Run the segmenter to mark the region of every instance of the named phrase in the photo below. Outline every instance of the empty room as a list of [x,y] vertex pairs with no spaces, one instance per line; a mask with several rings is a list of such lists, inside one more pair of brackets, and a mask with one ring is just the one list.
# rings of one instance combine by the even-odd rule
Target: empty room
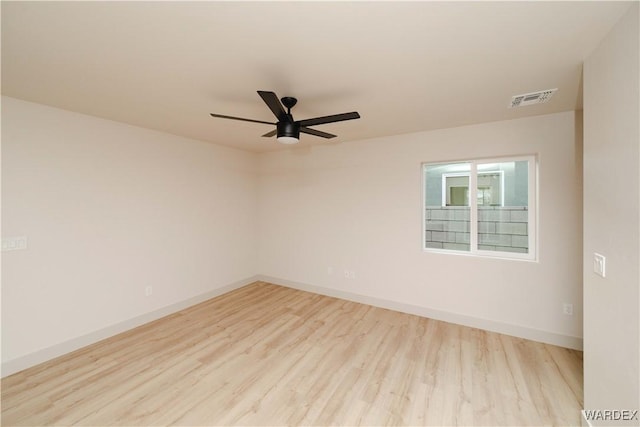
[[1,1],[1,361],[1,423],[6,426],[291,425],[501,425],[639,425],[640,402],[640,9],[638,1],[501,2],[269,1],[47,2]]

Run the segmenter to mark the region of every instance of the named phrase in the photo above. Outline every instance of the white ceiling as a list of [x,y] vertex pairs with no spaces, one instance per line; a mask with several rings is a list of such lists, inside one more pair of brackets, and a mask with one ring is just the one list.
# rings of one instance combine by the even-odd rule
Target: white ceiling
[[[276,121],[255,91],[266,90],[300,99],[292,112],[296,120],[357,110],[362,119],[315,127],[339,135],[331,141],[303,134],[300,145],[344,143],[353,140],[572,110],[581,107],[581,68],[586,57],[630,6],[631,2],[154,2],[1,2],[2,27],[2,94],[9,96],[206,141],[258,152],[288,148],[261,136],[273,128],[267,125],[211,118],[209,112],[261,120]],[[506,109],[512,95],[558,87],[558,91],[548,104]]]

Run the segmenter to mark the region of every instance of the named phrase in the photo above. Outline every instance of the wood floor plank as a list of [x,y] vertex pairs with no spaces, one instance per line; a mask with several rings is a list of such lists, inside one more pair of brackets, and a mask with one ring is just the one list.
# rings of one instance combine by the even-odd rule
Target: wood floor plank
[[582,353],[576,351],[305,292],[258,281],[250,285],[8,377],[2,380],[2,425],[392,425],[579,425],[582,402]]

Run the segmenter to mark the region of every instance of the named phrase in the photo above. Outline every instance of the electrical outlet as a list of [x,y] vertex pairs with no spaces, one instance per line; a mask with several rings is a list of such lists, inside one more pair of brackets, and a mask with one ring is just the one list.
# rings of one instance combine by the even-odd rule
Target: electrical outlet
[[153,292],[153,290],[152,286],[146,286],[145,289],[145,296],[151,296]]
[[328,268],[327,266],[327,273],[328,275],[332,275],[333,273],[333,267],[329,266]]
[[28,245],[28,241],[26,236],[19,236],[21,237],[16,237],[2,238],[2,251],[7,251],[20,250],[27,249]]
[[563,313],[566,315],[573,315],[573,305],[569,303],[564,303],[563,306]]

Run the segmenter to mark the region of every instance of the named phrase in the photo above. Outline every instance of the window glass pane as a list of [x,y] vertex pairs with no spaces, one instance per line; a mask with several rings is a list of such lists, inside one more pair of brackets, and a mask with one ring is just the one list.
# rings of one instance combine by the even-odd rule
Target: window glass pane
[[425,248],[433,248],[466,251],[470,251],[470,218],[469,195],[469,183],[470,163],[451,163],[445,164],[426,165],[424,170],[425,176]]
[[478,201],[478,249],[502,252],[529,253],[529,241],[528,237],[529,223],[528,198],[529,178],[528,173],[529,161],[511,161],[496,163],[478,163],[477,193]]

